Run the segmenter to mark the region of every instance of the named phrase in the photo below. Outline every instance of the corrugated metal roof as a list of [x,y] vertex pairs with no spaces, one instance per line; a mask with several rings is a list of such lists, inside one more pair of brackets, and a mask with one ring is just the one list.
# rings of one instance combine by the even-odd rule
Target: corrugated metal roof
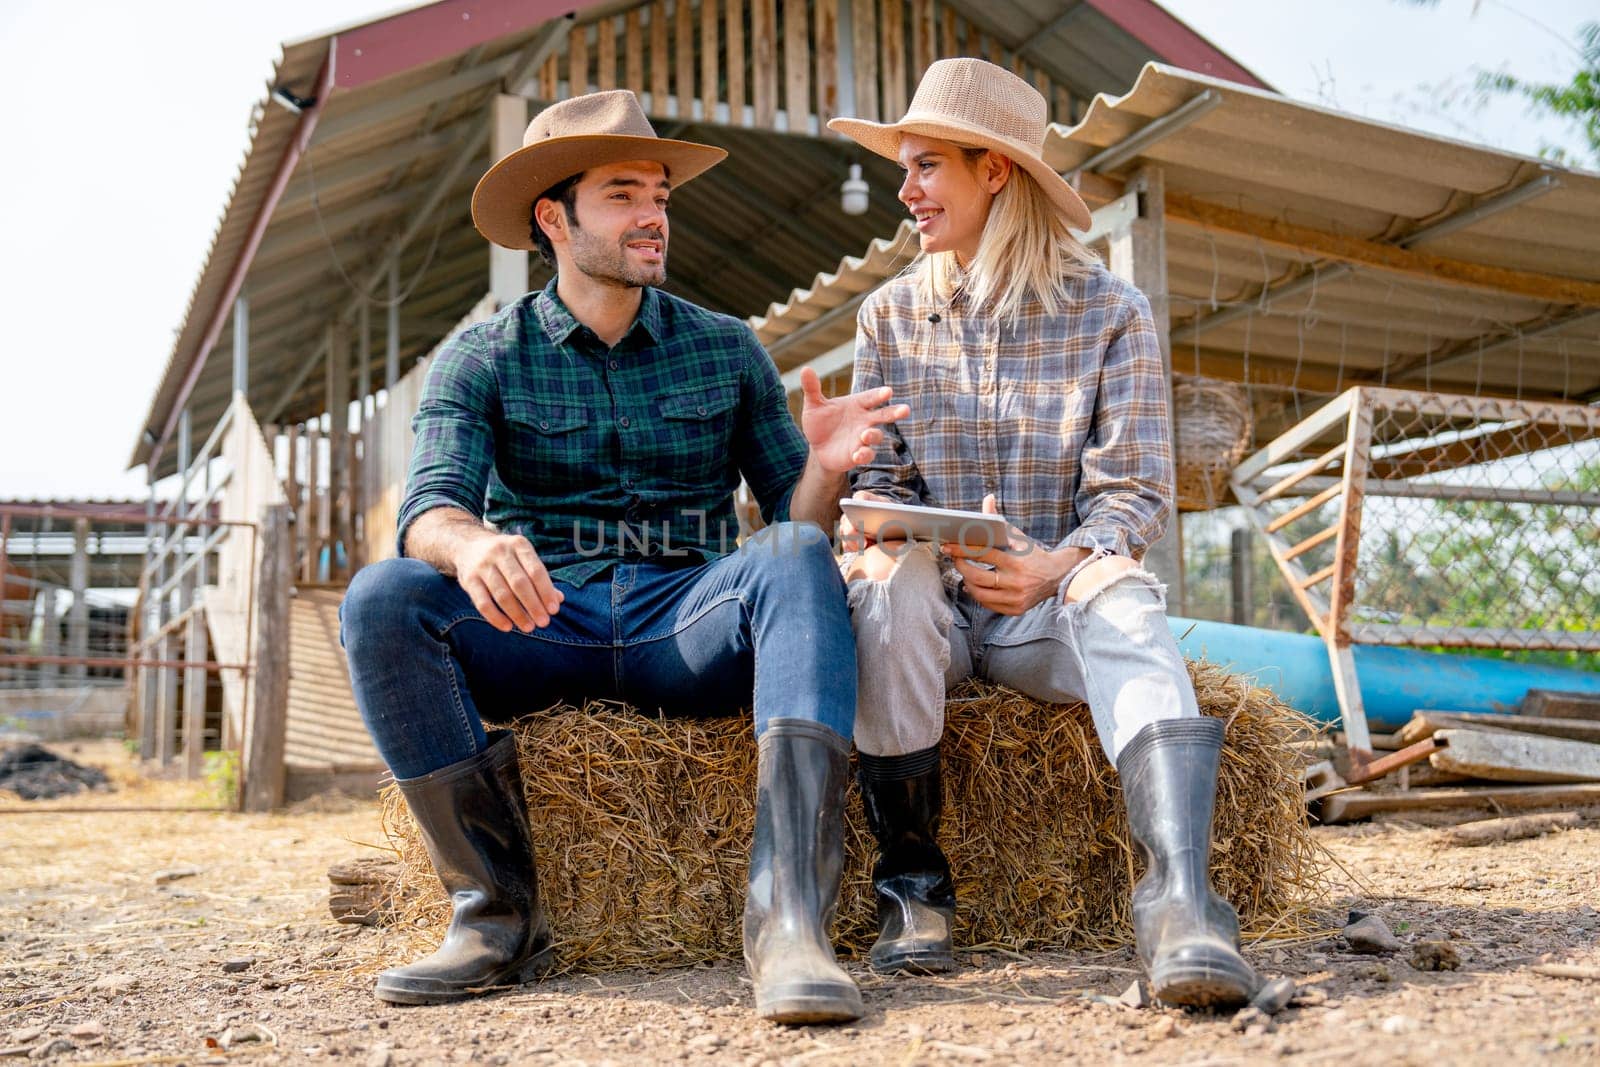
[[[1362,382],[1470,393],[1592,399],[1600,393],[1600,318],[1590,299],[1545,298],[1360,265],[1352,269],[1321,251],[1200,221],[1211,206],[1372,246],[1404,247],[1407,238],[1547,177],[1549,189],[1523,189],[1524,200],[1413,247],[1413,251],[1494,270],[1505,269],[1583,283],[1600,283],[1600,175],[1396,127],[1152,63],[1125,96],[1096,96],[1079,124],[1049,130],[1044,155],[1058,171],[1070,171],[1205,92],[1220,95],[1221,104],[1103,174],[1086,176],[1082,187],[1093,205],[1121,192],[1121,182],[1146,164],[1161,167],[1168,204],[1166,247],[1175,370],[1255,383],[1259,436],[1277,433],[1301,398],[1328,395]],[[755,323],[773,342],[903,267],[875,246],[864,259],[846,258],[835,281],[825,274]],[[806,338],[786,351],[789,366],[806,361],[839,343],[831,333]]]
[[[165,428],[286,149],[296,134],[298,117],[269,101],[273,85],[313,96],[319,69],[334,46],[372,68],[352,77],[349,62],[335,64],[336,88],[322,104],[311,143],[272,214],[243,286],[250,301],[250,402],[263,422],[307,419],[323,409],[326,391],[322,373],[306,374],[331,317],[348,307],[388,243],[413,220],[445,172],[472,149],[443,195],[443,206],[402,256],[402,368],[427,351],[487,289],[487,247],[470,225],[469,192],[489,162],[485,134],[489,102],[546,24],[529,25],[535,6],[500,0],[444,0],[288,44],[276,66],[268,95],[251,113],[252,138],[146,421],[156,436]],[[716,310],[748,316],[806,277],[897,224],[895,166],[840,140],[658,118],[659,132],[728,147],[730,159],[674,196],[671,289]],[[1062,81],[1084,100],[1095,90],[1127,84],[1153,50],[1139,35],[1157,35],[1165,46],[1252,77],[1148,0],[992,0],[951,0],[946,6],[990,33],[989,46],[1020,49],[1031,61],[1072,76]],[[195,441],[202,441],[230,402],[232,322],[224,325],[188,399]],[[867,216],[846,217],[837,209],[837,189],[850,162],[860,162],[873,189],[873,207]],[[473,46],[440,56],[454,45],[418,42],[419,27],[445,18],[453,28],[464,14],[474,14]],[[630,0],[578,3],[578,26],[634,5]],[[373,349],[381,366],[383,308],[373,306]],[[153,449],[141,440],[129,464],[145,462]],[[170,473],[176,457],[168,446],[156,473]],[[524,27],[508,34],[492,29],[509,23]],[[436,57],[406,66],[410,54]]]

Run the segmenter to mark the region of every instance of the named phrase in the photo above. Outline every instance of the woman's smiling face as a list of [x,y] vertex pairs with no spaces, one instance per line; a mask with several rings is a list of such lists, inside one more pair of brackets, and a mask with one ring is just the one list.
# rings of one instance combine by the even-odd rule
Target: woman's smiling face
[[991,151],[969,156],[967,150],[949,141],[906,133],[901,139],[897,161],[906,174],[897,196],[913,215],[924,253],[952,251],[964,265],[975,256],[994,196],[1009,177],[1011,162]]

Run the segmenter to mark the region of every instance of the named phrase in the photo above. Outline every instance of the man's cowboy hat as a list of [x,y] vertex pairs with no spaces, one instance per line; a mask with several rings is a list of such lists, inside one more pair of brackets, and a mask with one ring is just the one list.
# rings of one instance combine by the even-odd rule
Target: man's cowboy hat
[[495,163],[477,184],[472,199],[472,218],[479,232],[494,243],[513,249],[535,249],[531,234],[531,208],[535,198],[555,184],[585,170],[605,164],[640,160],[659,162],[666,168],[674,188],[697,176],[725,158],[728,152],[720,148],[658,137],[631,90],[614,90],[575,97],[546,107],[529,123],[521,147]]
[[1091,226],[1090,212],[1078,193],[1042,159],[1048,112],[1046,99],[1030,84],[1010,72],[983,60],[954,57],[933,62],[923,75],[907,113],[898,123],[883,124],[857,119],[836,118],[829,121],[829,128],[850,138],[875,153],[896,160],[903,133],[957,142],[963,146],[987,148],[1005,155],[1035,179],[1072,228],[1086,232]]

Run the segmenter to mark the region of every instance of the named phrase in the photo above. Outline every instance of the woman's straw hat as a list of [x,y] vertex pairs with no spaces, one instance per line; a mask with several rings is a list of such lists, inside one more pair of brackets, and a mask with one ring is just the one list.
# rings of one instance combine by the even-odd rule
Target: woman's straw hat
[[640,160],[662,163],[674,188],[706,171],[727,156],[725,149],[657,137],[632,91],[618,90],[583,95],[553,104],[539,113],[527,127],[522,146],[495,163],[477,184],[472,199],[472,218],[479,232],[494,243],[513,249],[534,249],[531,233],[531,208],[535,198],[556,183],[595,166]]
[[902,134],[912,134],[955,142],[964,146],[987,148],[1003,154],[1033,177],[1074,230],[1087,231],[1092,223],[1089,210],[1074,188],[1042,159],[1048,112],[1046,99],[1023,79],[993,64],[973,58],[952,58],[933,62],[924,73],[906,115],[897,123],[885,124],[856,119],[837,118],[829,121],[829,128],[847,136],[876,154],[897,160]]

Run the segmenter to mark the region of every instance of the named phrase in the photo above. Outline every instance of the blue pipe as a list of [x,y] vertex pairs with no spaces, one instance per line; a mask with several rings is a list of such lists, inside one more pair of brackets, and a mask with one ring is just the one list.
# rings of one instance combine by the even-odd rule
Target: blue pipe
[[[1600,673],[1471,656],[1445,654],[1398,647],[1355,645],[1354,662],[1369,725],[1378,729],[1398,729],[1419,709],[1501,713],[1515,712],[1528,689],[1537,688],[1600,694]],[[1338,723],[1339,713],[1326,646],[1319,637],[1169,616],[1169,624],[1186,657],[1204,659],[1253,676],[1260,685],[1274,690],[1284,702],[1324,723]]]

